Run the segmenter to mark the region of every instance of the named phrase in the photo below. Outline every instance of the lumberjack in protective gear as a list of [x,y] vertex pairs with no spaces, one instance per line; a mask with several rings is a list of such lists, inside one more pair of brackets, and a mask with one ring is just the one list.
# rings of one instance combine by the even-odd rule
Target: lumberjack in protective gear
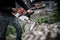
[[[28,23],[32,25],[30,26],[30,32],[34,26],[35,24],[35,22],[32,23],[32,21],[29,20],[28,14],[27,14],[30,10],[29,10],[26,12],[23,8],[19,8],[17,9],[17,13],[12,13],[15,17],[19,18],[22,21],[26,24]],[[31,13],[33,13],[32,11]],[[29,14],[30,15],[30,13]],[[27,14],[27,15],[26,14]]]
[[[17,2],[19,5],[20,6],[23,8],[25,8],[23,9],[27,11],[30,10],[31,11],[28,7],[24,2],[23,0],[0,0],[0,40],[6,40],[6,34],[7,28],[10,23],[14,26],[12,27],[15,27],[16,31],[16,40],[21,40],[22,32],[19,20],[18,21],[18,17],[17,19],[13,14],[12,16],[12,12],[16,14],[17,12],[16,6],[15,3]],[[18,12],[19,12],[19,11],[18,10]]]

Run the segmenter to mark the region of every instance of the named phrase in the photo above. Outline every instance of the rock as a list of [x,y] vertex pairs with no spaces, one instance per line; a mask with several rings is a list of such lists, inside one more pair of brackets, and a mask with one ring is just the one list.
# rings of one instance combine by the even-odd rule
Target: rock
[[16,40],[16,36],[10,34],[9,37],[11,40]]
[[[60,29],[58,27],[60,26],[56,23],[52,24],[41,23],[43,24],[38,25],[40,26],[35,26],[32,31],[29,31],[31,32],[25,35],[23,35],[25,37],[22,37],[22,40],[52,40],[58,36],[57,34],[59,33],[60,35]],[[23,33],[25,34],[25,32]],[[28,30],[27,29],[27,31],[28,31]]]

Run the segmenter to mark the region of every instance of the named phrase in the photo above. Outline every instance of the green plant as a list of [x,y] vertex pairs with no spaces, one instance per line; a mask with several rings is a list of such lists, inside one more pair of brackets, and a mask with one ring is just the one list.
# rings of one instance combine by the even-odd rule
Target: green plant
[[38,16],[34,18],[31,17],[31,20],[33,20],[38,23],[40,24],[43,23],[54,23],[56,18],[56,17],[53,16],[57,13],[54,11],[53,12],[47,13],[46,14],[46,15],[38,17]]
[[22,32],[26,31],[25,30],[25,24],[23,23],[21,23]]
[[14,35],[16,34],[16,30],[11,23],[10,25],[9,23],[7,30],[7,35],[11,34]]

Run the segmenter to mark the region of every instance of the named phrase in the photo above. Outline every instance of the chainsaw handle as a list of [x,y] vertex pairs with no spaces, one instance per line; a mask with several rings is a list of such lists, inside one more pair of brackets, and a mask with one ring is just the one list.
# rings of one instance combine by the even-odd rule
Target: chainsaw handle
[[34,11],[31,13],[26,12],[22,15],[24,15],[28,17],[29,17],[30,20],[30,16],[34,13]]

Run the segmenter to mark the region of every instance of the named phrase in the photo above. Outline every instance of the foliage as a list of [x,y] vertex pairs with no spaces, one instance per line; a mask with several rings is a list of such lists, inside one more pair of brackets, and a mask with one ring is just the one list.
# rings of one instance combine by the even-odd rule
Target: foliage
[[53,23],[54,21],[54,17],[52,16],[56,13],[53,12],[51,13],[46,13],[46,15],[38,17],[33,18],[35,19],[31,18],[31,20],[33,20],[38,23],[40,24],[43,23]]
[[23,23],[21,23],[22,32],[26,31],[24,30],[25,26],[25,24]]
[[54,15],[52,16],[56,19],[54,19],[55,22],[59,22],[60,20],[60,11],[56,11]]
[[[9,24],[7,30],[7,37],[9,34],[16,35],[16,30],[12,24]],[[24,28],[25,24],[21,23],[22,31],[23,32],[24,32]]]
[[11,23],[10,25],[9,23],[7,30],[7,35],[11,34],[14,35],[16,34],[16,30]]

